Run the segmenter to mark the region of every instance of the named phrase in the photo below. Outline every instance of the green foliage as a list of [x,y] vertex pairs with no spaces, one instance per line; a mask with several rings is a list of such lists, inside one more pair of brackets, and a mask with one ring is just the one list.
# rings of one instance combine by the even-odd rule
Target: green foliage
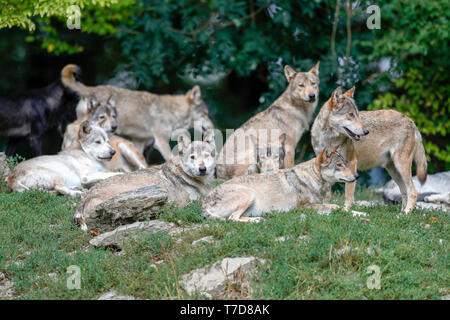
[[450,3],[446,1],[397,0],[387,2],[382,7],[382,27],[384,31],[371,41],[359,43],[372,51],[368,56],[369,60],[390,56],[395,66],[390,70],[393,80],[387,80],[392,87],[389,91],[378,96],[369,106],[370,110],[391,108],[400,111],[413,119],[423,136],[427,159],[431,161],[430,170],[450,170],[450,148],[448,141],[450,102],[450,77],[448,71],[450,67],[450,62],[448,58],[449,44],[449,33]]

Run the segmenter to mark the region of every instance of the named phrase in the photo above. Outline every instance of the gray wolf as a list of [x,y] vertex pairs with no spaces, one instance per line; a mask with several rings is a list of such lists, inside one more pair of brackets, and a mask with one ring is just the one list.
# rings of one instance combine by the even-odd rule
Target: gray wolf
[[[427,175],[427,179],[425,183],[421,184],[417,176],[412,177],[413,182],[418,194],[417,201],[434,202],[442,202],[450,204],[449,194],[450,190],[450,171],[442,172]],[[377,190],[377,193],[381,193],[386,201],[391,202],[400,202],[402,199],[402,195],[398,186],[394,180],[390,180],[381,188]]]
[[[405,115],[393,110],[363,111],[359,112],[353,99],[354,87],[343,94],[339,86],[332,94],[330,99],[324,104],[314,122],[311,132],[313,149],[317,155],[325,145],[333,146],[340,145],[340,151],[349,163],[352,170],[368,170],[377,166],[385,168],[400,188],[402,196],[402,210],[407,213],[413,209],[417,198],[417,192],[413,183],[411,169],[413,159],[417,167],[417,174],[421,183],[425,182],[427,175],[427,163],[421,135],[413,121]],[[354,195],[355,183],[345,185],[345,207],[349,208],[354,202]]]
[[256,173],[263,173],[285,168],[285,162],[284,164],[285,154],[285,146],[286,134],[284,133],[279,136],[279,139],[276,144],[270,143],[260,143],[259,139],[251,135],[254,145],[256,149],[256,164],[248,168],[249,174]]
[[[68,73],[63,80],[66,85],[81,96],[81,98],[85,98],[94,93],[98,99],[105,100],[111,95],[115,96],[120,126],[117,133],[131,138],[142,153],[148,140],[154,137],[154,147],[159,151],[166,161],[173,157],[169,143],[174,131],[193,128],[204,133],[214,126],[208,115],[208,107],[202,98],[200,87],[196,85],[184,95],[158,95],[143,91],[135,91],[107,85],[103,85],[91,87],[86,86]],[[77,115],[84,114],[83,108],[85,104],[81,103],[77,108]]]
[[74,197],[80,196],[84,193],[81,190],[83,186],[91,184],[93,180],[104,179],[120,173],[108,172],[105,162],[111,160],[115,152],[109,144],[107,135],[105,131],[99,127],[90,125],[88,121],[84,121],[81,126],[79,133],[79,147],[50,156],[41,156],[19,163],[10,174],[8,177],[8,185],[11,190],[22,192],[29,189],[43,189],[54,193],[65,194]]
[[112,134],[118,127],[117,112],[115,106],[115,101],[114,96],[109,97],[106,101],[98,101],[94,96],[88,97],[88,106],[86,114],[74,122],[67,126],[62,146],[62,150],[68,150],[74,147],[77,148],[77,139],[78,133],[81,123],[88,120],[90,124],[99,126],[108,132],[109,142],[112,147],[116,152],[112,158],[107,164],[109,171],[117,171],[130,172],[136,169],[142,169],[147,167],[146,159],[133,143],[119,136]]
[[337,205],[323,204],[324,197],[328,189],[336,182],[350,182],[355,181],[357,177],[354,171],[349,168],[347,162],[335,149],[328,152],[324,150],[315,158],[297,165],[292,168],[254,175],[247,175],[233,178],[218,186],[204,199],[202,210],[202,215],[209,217],[244,222],[259,221],[261,214],[273,211],[288,211],[302,205],[306,205],[316,209],[329,208],[337,208]]
[[[42,154],[42,137],[44,133],[53,128],[66,125],[65,121],[71,118],[75,119],[75,107],[78,101],[78,97],[70,88],[66,87],[61,79],[59,79],[46,87],[8,96],[0,99],[0,137],[9,137],[6,153],[9,157],[14,155],[18,144],[21,139],[27,139],[34,155],[37,156]],[[71,68],[69,64],[63,68],[61,72],[61,78],[63,78]],[[71,73],[76,78],[80,71],[79,69],[72,69]]]
[[154,184],[168,191],[168,200],[182,206],[186,205],[190,201],[197,200],[211,191],[213,187],[215,164],[215,146],[213,130],[209,130],[203,141],[195,141],[191,142],[189,135],[185,133],[178,136],[178,148],[179,154],[168,161],[161,165],[141,170],[104,180],[98,183],[88,191],[83,201],[77,209],[74,215],[74,221],[81,225],[83,230],[88,230],[85,222],[95,211],[95,207],[101,203],[118,195],[121,193],[149,185]]
[[290,168],[294,166],[295,148],[304,131],[309,129],[309,125],[312,119],[312,116],[317,104],[319,92],[319,62],[312,69],[307,72],[297,72],[289,66],[284,67],[285,76],[288,82],[288,87],[280,97],[269,107],[251,118],[232,134],[228,138],[218,157],[216,170],[217,178],[222,179],[243,175],[251,173],[256,162],[255,147],[250,135],[265,135],[271,139],[276,138],[282,133],[286,133],[285,150],[285,167]]

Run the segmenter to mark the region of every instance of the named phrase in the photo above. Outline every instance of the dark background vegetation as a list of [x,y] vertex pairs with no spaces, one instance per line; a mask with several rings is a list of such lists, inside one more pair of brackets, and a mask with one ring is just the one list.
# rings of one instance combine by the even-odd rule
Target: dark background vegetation
[[[422,134],[431,172],[450,169],[450,148],[448,140],[450,102],[449,69],[449,1],[428,0],[356,1],[295,0],[291,1],[261,0],[184,0],[176,1],[136,0],[91,2],[83,0],[72,1],[81,6],[81,30],[69,30],[66,26],[65,1],[52,1],[47,4],[38,4],[34,1],[23,1],[19,4],[11,0],[0,5],[0,84],[0,95],[46,86],[58,78],[61,68],[68,63],[77,63],[83,70],[82,81],[90,86],[109,82],[135,89],[147,90],[156,93],[181,93],[198,83],[210,108],[211,118],[221,130],[238,127],[251,116],[268,106],[287,87],[282,68],[287,64],[299,71],[307,71],[320,60],[320,107],[339,84],[346,89],[356,86],[355,97],[360,110],[389,108],[398,110],[414,120]],[[372,4],[377,4],[381,10],[381,29],[368,30],[366,22],[369,15],[365,10]],[[309,133],[305,133],[297,149],[297,162],[313,157]],[[55,131],[49,134],[44,144],[44,152],[49,153],[57,152],[60,139]],[[26,144],[21,151],[26,153]]]

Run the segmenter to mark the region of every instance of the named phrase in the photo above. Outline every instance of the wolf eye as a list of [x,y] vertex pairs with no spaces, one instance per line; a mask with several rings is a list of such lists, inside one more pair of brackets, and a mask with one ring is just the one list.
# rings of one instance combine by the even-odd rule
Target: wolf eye
[[352,119],[354,117],[354,113],[349,113],[349,115]]
[[311,82],[311,86],[312,84],[313,86],[317,84],[315,82]]
[[95,143],[100,144],[101,144],[101,141],[100,140],[96,140]]
[[104,120],[105,119],[105,115],[104,117],[103,115],[99,117],[100,120]]
[[189,157],[193,160],[196,158],[194,157],[196,156],[192,155]]
[[300,89],[301,88],[304,88],[304,85],[303,84],[299,84]]

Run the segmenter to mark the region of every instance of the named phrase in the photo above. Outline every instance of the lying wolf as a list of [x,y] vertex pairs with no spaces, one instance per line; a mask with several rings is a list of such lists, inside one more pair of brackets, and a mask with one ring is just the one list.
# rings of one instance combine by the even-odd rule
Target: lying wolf
[[[149,139],[154,138],[154,146],[162,155],[166,161],[173,157],[169,143],[175,130],[193,128],[204,133],[215,126],[208,116],[208,108],[201,95],[200,86],[195,86],[184,95],[158,95],[143,91],[135,91],[107,85],[89,87],[76,80],[74,76],[78,70],[78,66],[72,65],[73,74],[68,74],[63,79],[63,83],[84,98],[94,93],[100,100],[106,100],[109,96],[114,95],[116,99],[116,105],[120,126],[116,132],[131,138],[142,153]],[[82,103],[77,108],[77,114],[84,114]]]
[[205,195],[213,188],[215,161],[215,146],[213,130],[210,130],[205,137],[203,142],[199,141],[195,141],[191,142],[187,134],[178,135],[178,147],[179,155],[174,157],[170,160],[162,165],[147,169],[125,174],[102,181],[95,185],[88,193],[76,211],[74,217],[74,221],[80,224],[83,229],[88,230],[85,222],[88,217],[93,213],[97,205],[122,193],[128,191],[149,185],[155,184],[164,189],[168,192],[168,200],[182,206],[186,205],[189,201],[196,200]]
[[335,182],[354,182],[358,177],[348,166],[345,160],[335,149],[326,153],[325,148],[318,157],[297,165],[292,168],[269,173],[236,177],[216,187],[205,199],[203,203],[202,214],[209,217],[244,222],[259,221],[261,214],[272,211],[289,211],[301,205],[305,205],[317,209],[326,209],[337,208],[337,205],[323,204],[325,194]]
[[11,190],[22,192],[26,190],[35,188],[42,189],[55,193],[65,194],[74,197],[80,196],[84,193],[81,190],[83,186],[91,184],[93,180],[104,179],[120,173],[108,172],[105,162],[111,160],[115,152],[109,144],[107,135],[105,131],[99,127],[90,125],[88,121],[84,121],[81,126],[79,133],[79,147],[50,156],[41,156],[22,162],[13,169],[8,178],[8,185]]
[[[417,176],[413,176],[413,182],[415,187],[418,192],[418,196],[417,201],[433,202],[450,204],[450,171],[427,175],[426,183],[421,184]],[[394,180],[390,180],[381,188],[377,190],[377,193],[381,193],[386,201],[393,202],[398,202],[402,200],[402,196],[398,186]]]
[[217,164],[217,178],[223,179],[252,173],[252,169],[256,162],[256,157],[254,143],[249,136],[264,134],[268,137],[267,142],[272,139],[271,132],[276,132],[276,139],[281,133],[286,133],[285,150],[285,165],[287,169],[294,166],[295,148],[304,131],[309,129],[309,125],[314,111],[316,107],[319,93],[319,62],[310,71],[306,72],[296,72],[290,66],[285,66],[285,75],[288,82],[288,86],[284,93],[268,108],[251,118],[246,122],[228,138],[218,157]]
[[117,171],[130,172],[136,169],[142,169],[147,167],[146,161],[142,153],[136,147],[133,143],[123,138],[112,133],[117,129],[118,125],[114,96],[112,96],[105,101],[98,101],[94,96],[88,97],[88,108],[86,114],[74,122],[67,126],[62,146],[62,150],[68,150],[77,146],[77,135],[81,123],[87,120],[93,125],[99,126],[108,132],[109,140],[110,144],[116,152],[112,159],[107,164],[109,171]]
[[[411,169],[413,159],[417,167],[417,174],[421,183],[425,182],[427,175],[427,163],[421,135],[413,121],[404,115],[394,110],[364,111],[358,112],[353,96],[354,87],[342,95],[342,90],[339,86],[332,94],[330,99],[324,104],[315,120],[311,130],[312,144],[316,155],[326,146],[334,146],[341,145],[339,150],[346,158],[352,170],[368,170],[377,166],[384,167],[400,187],[402,195],[402,209],[407,213],[413,209],[417,198],[417,192],[412,181]],[[349,208],[354,202],[354,195],[355,183],[350,183],[345,186],[345,207]]]

